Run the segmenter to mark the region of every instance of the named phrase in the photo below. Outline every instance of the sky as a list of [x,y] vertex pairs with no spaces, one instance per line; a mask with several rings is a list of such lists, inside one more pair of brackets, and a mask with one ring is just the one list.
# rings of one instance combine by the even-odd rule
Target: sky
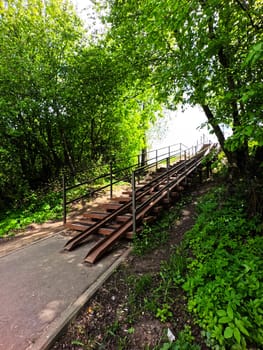
[[179,143],[182,143],[187,146],[190,147],[197,144],[210,141],[215,142],[215,136],[210,134],[206,126],[202,129],[200,128],[201,124],[208,122],[204,113],[200,108],[201,107],[188,107],[184,112],[179,109],[176,111],[168,111],[165,116],[163,122],[161,119],[158,123],[156,129],[162,129],[159,133],[160,135],[155,131],[153,126],[153,131],[151,136],[149,139],[150,145],[152,149],[155,149]]
[[[165,118],[159,121],[156,127],[155,127],[149,132],[148,141],[151,149],[155,149],[179,143],[182,143],[189,147],[195,145],[205,139],[205,143],[209,140],[216,141],[214,136],[209,133],[206,127],[200,130],[199,126],[207,121],[205,114],[199,107],[188,107],[183,113],[180,108],[176,112],[170,111],[167,112]],[[84,22],[88,22],[92,16],[90,14],[92,4],[90,0],[71,0],[76,7],[77,11]],[[155,132],[158,127],[162,131]],[[99,22],[94,26],[100,27]]]
[[89,7],[90,5],[91,7],[92,2],[89,0],[71,0],[71,1],[76,7],[76,9],[80,15],[81,15],[87,11],[85,9]]

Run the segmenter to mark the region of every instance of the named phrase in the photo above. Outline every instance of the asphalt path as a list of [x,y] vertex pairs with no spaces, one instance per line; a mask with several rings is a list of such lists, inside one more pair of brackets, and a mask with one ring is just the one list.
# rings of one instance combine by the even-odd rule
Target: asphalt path
[[88,243],[71,252],[63,251],[63,247],[68,239],[58,233],[51,237],[36,242],[11,253],[0,258],[0,350],[36,350],[45,349],[54,336],[78,309],[84,305],[86,301],[96,289],[94,286],[99,286],[106,279],[116,266],[127,249],[120,248],[107,255],[95,265],[87,265],[82,262],[92,243]]

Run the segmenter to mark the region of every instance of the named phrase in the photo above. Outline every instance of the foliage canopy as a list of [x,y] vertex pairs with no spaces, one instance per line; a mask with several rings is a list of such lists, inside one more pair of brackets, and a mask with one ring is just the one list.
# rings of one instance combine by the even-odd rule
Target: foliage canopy
[[[247,1],[233,0],[228,1],[218,0],[185,0],[179,1],[173,0],[165,1],[151,0],[143,1],[111,0],[106,2],[110,5],[111,12],[107,20],[111,22],[112,28],[108,37],[109,42],[119,51],[123,60],[131,62],[138,77],[143,80],[147,79],[149,83],[156,87],[159,99],[171,108],[175,108],[179,103],[197,105],[202,106],[209,123],[228,159],[230,165],[243,175],[252,171],[260,174],[259,166],[261,161],[263,136],[262,131],[262,70],[260,66],[262,62],[263,26],[262,17],[262,0]],[[226,142],[222,128],[223,124],[232,129],[232,135]]]
[[60,174],[62,169],[69,169],[73,175],[81,168],[109,161],[114,156],[129,158],[140,151],[144,144],[144,134],[150,119],[154,117],[152,112],[156,107],[156,103],[152,103],[152,93],[150,88],[135,92],[135,84],[129,89],[130,81],[125,82],[125,72],[118,61],[107,49],[104,44],[95,44],[88,40],[83,25],[69,1],[35,0],[29,1],[13,0],[8,2],[0,1],[0,154],[0,208],[15,203],[19,204],[22,197],[29,191],[37,188]]

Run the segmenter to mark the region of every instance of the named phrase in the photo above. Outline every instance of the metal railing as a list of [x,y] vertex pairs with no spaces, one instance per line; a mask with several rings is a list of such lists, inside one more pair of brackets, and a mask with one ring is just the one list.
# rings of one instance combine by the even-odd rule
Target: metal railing
[[[179,150],[175,154],[169,150],[168,153],[163,154],[167,158],[157,157],[156,155],[155,162],[155,166],[157,170],[159,164],[163,164],[165,161],[165,172],[149,183],[158,182],[160,178],[165,179],[166,183],[165,187],[162,191],[167,191],[167,199],[169,202],[170,192],[170,184],[171,184],[178,179],[171,181],[170,176],[176,171],[181,172],[185,174],[184,181],[186,181],[188,173],[188,168],[195,169],[199,165],[200,161],[207,151],[210,152],[210,145],[202,151],[202,147],[195,146],[182,150],[181,146]],[[149,195],[149,198],[141,204],[136,202],[137,192],[142,188],[138,187],[140,174],[143,170],[151,165],[146,165],[146,166],[135,169],[132,174],[132,206],[133,228],[133,233],[136,233],[136,222],[137,214],[147,205],[155,200],[155,197],[159,195],[159,192]],[[174,167],[175,166],[171,167],[171,160],[174,156],[176,161],[172,163],[178,163],[178,166]],[[182,159],[185,162],[181,163]]]
[[[189,148],[181,143],[154,150],[148,151],[144,160],[144,164],[141,166],[142,160],[141,155],[137,155],[137,162],[133,165],[116,170],[117,160],[114,165],[111,161],[109,165],[109,172],[76,184],[74,185],[67,186],[65,174],[63,177],[62,181],[63,187],[63,223],[66,224],[67,220],[67,209],[69,205],[85,199],[93,197],[95,194],[109,189],[109,195],[112,199],[114,185],[119,184],[123,182],[131,184],[137,180],[139,182],[142,177],[146,175],[147,172],[154,171],[164,164],[168,168],[173,161],[173,163],[192,158],[191,157],[197,152],[198,148],[196,145]],[[69,192],[81,187],[84,187],[81,195],[77,195],[71,199],[69,199]],[[105,183],[100,186],[97,185],[101,181]]]

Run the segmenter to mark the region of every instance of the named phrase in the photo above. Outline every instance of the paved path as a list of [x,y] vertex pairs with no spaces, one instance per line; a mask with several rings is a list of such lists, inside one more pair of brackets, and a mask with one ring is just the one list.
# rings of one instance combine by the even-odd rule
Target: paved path
[[87,244],[71,252],[64,252],[63,247],[67,239],[58,233],[53,236],[29,245],[0,258],[0,350],[33,350],[45,349],[48,342],[73,313],[82,306],[86,299],[91,296],[89,290],[94,291],[94,286],[99,285],[118,264],[125,250],[124,248],[115,251],[101,260],[98,264],[91,266],[81,263],[91,245]]

